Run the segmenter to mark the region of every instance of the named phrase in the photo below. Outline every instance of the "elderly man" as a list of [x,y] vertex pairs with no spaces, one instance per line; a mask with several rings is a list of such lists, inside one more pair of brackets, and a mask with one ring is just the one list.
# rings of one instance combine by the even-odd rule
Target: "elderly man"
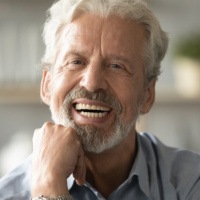
[[129,200],[133,199],[142,200],[200,200],[200,156],[190,152],[168,148],[152,135],[144,133],[137,133],[135,125],[139,115],[148,113],[154,102],[156,81],[160,71],[160,63],[166,51],[168,40],[165,32],[163,32],[157,20],[153,14],[141,0],[60,0],[51,7],[49,17],[44,28],[44,38],[46,46],[46,50],[43,60],[43,75],[41,85],[41,98],[50,108],[54,123],[47,122],[40,128],[35,131],[33,138],[33,154],[20,166],[0,181],[0,199],[13,199],[26,200],[30,198],[36,200],[41,199],[105,200]]

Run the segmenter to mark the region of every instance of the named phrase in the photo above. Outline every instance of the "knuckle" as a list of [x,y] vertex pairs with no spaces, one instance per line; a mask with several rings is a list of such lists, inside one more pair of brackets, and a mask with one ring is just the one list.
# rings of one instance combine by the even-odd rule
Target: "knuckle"
[[35,129],[34,131],[34,135],[37,134],[40,129]]
[[76,140],[76,143],[78,147],[79,149],[82,145],[80,141],[81,140]]
[[55,125],[51,122],[47,121],[49,122],[45,122],[43,125],[41,129],[44,134],[49,132],[53,132],[52,131]]
[[33,138],[37,137],[41,131],[41,129],[37,128],[39,129],[35,129],[33,134]]
[[42,127],[43,128],[45,129],[50,127],[54,124],[52,122],[48,121],[49,122],[45,122]]
[[37,136],[39,129],[35,129],[33,135],[33,141],[36,136]]
[[59,131],[59,130],[63,130],[64,128],[62,125],[58,124],[56,124],[55,127],[55,129]]

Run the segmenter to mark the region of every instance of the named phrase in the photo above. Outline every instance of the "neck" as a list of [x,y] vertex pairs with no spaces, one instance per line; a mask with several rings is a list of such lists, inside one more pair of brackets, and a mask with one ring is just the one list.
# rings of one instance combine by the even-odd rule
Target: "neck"
[[112,149],[99,154],[89,153],[87,152],[85,153],[87,169],[87,174],[86,178],[89,183],[102,194],[106,198],[126,180],[129,174],[135,159],[137,149],[136,146],[136,134],[134,133],[130,133],[129,136],[118,145],[114,148]]

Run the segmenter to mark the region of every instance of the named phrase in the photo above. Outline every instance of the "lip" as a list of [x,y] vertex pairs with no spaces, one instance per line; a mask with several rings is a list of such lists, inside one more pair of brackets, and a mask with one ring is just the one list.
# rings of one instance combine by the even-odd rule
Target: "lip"
[[[95,100],[83,99],[82,97],[81,99],[77,99],[72,102],[72,117],[74,121],[78,124],[88,124],[94,125],[100,127],[101,127],[107,124],[114,118],[113,109],[109,106],[106,103]],[[82,104],[99,107],[109,108],[109,111],[104,112],[106,113],[105,116],[97,117],[89,117],[85,115],[81,114],[81,112],[76,109],[75,106],[77,104]]]

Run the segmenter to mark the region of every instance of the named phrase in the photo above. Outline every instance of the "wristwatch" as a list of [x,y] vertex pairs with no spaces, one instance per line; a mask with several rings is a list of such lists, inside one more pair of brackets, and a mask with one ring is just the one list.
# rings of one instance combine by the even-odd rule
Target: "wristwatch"
[[33,200],[73,200],[73,199],[71,195],[66,195],[55,197],[46,197],[42,195],[41,196],[34,198],[30,199]]

